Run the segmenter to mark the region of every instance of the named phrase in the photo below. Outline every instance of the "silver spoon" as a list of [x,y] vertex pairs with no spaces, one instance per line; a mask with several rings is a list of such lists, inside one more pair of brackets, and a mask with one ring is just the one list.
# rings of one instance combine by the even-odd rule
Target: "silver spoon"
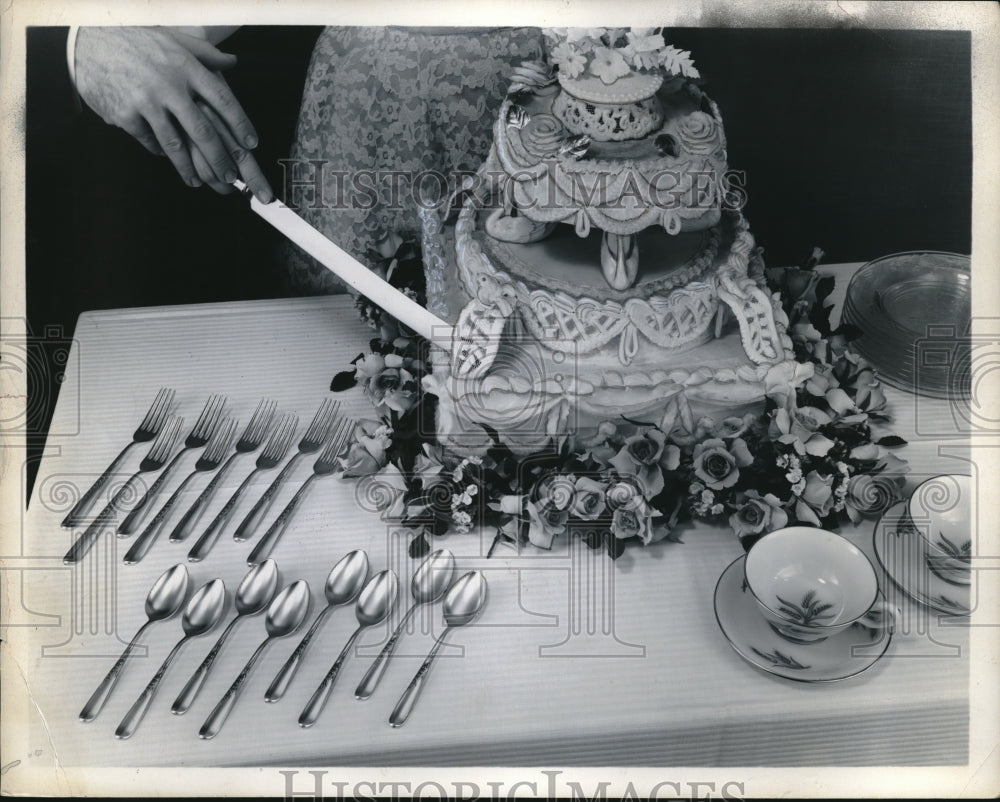
[[260,613],[271,601],[277,589],[278,579],[278,571],[275,562],[269,559],[259,564],[248,572],[238,587],[235,596],[235,607],[237,614],[222,633],[211,650],[190,678],[174,702],[171,709],[173,713],[178,715],[186,712],[195,700],[224,644],[240,619]]
[[261,642],[231,686],[210,714],[199,731],[199,736],[203,739],[210,739],[216,736],[224,724],[237,701],[240,690],[256,662],[268,644],[274,639],[288,635],[295,631],[306,617],[309,607],[310,595],[308,585],[305,580],[298,580],[282,590],[269,605],[266,620],[267,637]]
[[144,631],[154,622],[168,619],[179,610],[187,594],[189,579],[186,567],[181,563],[169,569],[160,576],[149,591],[145,603],[146,621],[135,634],[119,658],[90,698],[79,715],[80,720],[89,722],[93,720],[100,712],[118,681],[126,662]]
[[334,566],[327,578],[324,590],[327,604],[317,615],[313,624],[279,671],[266,692],[265,697],[266,702],[276,702],[283,696],[294,677],[301,660],[320,624],[334,607],[350,603],[355,600],[367,580],[369,571],[369,560],[365,551],[357,550],[349,553]]
[[215,579],[200,588],[192,597],[185,608],[182,624],[184,635],[175,645],[119,725],[115,733],[117,738],[122,739],[130,737],[139,726],[155,695],[156,691],[170,664],[183,645],[190,639],[209,632],[218,622],[225,607],[226,595],[224,582],[220,579]]
[[360,700],[368,699],[377,687],[389,660],[394,652],[406,624],[414,612],[422,605],[433,603],[442,597],[451,582],[454,571],[455,560],[451,552],[445,548],[434,552],[421,564],[411,579],[411,592],[414,602],[404,616],[388,641],[365,675],[355,692],[355,697]]
[[446,626],[396,705],[388,721],[392,727],[399,727],[403,725],[412,711],[419,696],[426,676],[446,636],[451,629],[468,624],[478,616],[486,600],[487,586],[485,578],[480,571],[472,571],[460,577],[449,590],[444,600],[443,609]]
[[394,604],[398,591],[398,579],[392,570],[384,570],[373,577],[366,585],[356,602],[356,615],[359,625],[347,641],[340,654],[313,694],[300,715],[298,722],[301,727],[310,727],[315,723],[324,708],[340,670],[357,638],[365,628],[380,623],[388,614]]

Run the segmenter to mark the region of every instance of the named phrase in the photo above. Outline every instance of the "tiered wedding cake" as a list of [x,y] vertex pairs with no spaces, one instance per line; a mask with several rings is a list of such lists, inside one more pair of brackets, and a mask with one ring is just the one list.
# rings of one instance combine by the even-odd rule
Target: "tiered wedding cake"
[[485,423],[517,450],[531,450],[555,434],[589,435],[605,420],[629,420],[692,431],[701,417],[721,418],[760,410],[767,390],[781,381],[793,359],[780,302],[766,291],[761,259],[740,208],[742,197],[728,170],[725,138],[720,111],[692,80],[699,76],[685,53],[665,44],[659,34],[590,30],[551,31],[549,63],[529,62],[516,70],[494,127],[494,146],[475,178],[466,182],[454,226],[429,213],[423,218],[428,309],[456,325],[452,354],[437,361],[429,388],[439,397],[438,438],[457,449],[470,449],[483,442]]

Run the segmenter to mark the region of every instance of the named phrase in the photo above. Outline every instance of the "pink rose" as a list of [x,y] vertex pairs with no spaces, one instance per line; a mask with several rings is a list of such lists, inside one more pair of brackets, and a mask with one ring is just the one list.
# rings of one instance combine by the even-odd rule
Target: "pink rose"
[[636,496],[628,503],[615,509],[612,516],[611,531],[614,536],[619,539],[626,539],[632,537],[639,537],[645,545],[652,541],[653,537],[652,516],[652,510],[641,496]]
[[410,410],[417,401],[417,385],[415,377],[407,368],[407,360],[396,354],[370,354],[356,364],[356,377],[376,408],[383,413],[387,408],[401,414]]
[[739,468],[750,465],[754,461],[743,438],[737,438],[727,445],[723,439],[713,438],[704,441],[696,446],[693,455],[694,474],[710,489],[719,490],[733,486],[739,478]]
[[663,470],[676,470],[680,461],[680,450],[675,444],[666,445],[666,435],[658,429],[651,429],[628,438],[620,450],[608,463],[622,475],[635,477],[643,489],[645,496],[651,498],[660,493],[664,487]]
[[763,534],[784,527],[788,521],[787,513],[782,509],[780,500],[772,494],[761,496],[756,490],[748,490],[745,495],[745,499],[742,506],[730,516],[729,523],[738,538],[742,538],[748,535],[754,535]]
[[599,518],[604,512],[606,508],[605,493],[605,485],[587,476],[580,476],[576,480],[574,489],[575,493],[572,505],[572,513],[574,517],[590,521]]
[[355,478],[369,476],[378,472],[389,462],[387,452],[392,444],[389,427],[375,421],[363,420],[357,424],[355,432],[355,442],[350,446],[346,455],[338,458],[346,478]]
[[799,499],[796,505],[796,515],[802,520],[820,526],[820,519],[829,515],[834,503],[832,488],[833,477],[819,474],[816,470],[812,470],[804,477],[805,485],[799,495]]

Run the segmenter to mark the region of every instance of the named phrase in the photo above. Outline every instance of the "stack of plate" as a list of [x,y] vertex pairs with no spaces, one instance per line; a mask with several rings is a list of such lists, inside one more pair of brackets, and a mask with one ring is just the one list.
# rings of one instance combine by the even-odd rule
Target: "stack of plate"
[[877,369],[882,380],[895,387],[936,398],[969,399],[971,366],[970,351],[971,292],[970,260],[968,256],[941,252],[906,252],[883,257],[867,264],[854,275],[848,287],[842,315],[842,321],[857,326],[863,334],[853,342],[854,348]]

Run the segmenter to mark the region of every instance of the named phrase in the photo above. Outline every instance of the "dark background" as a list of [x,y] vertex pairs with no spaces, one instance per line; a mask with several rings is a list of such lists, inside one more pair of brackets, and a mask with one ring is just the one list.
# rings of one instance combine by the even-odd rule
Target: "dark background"
[[[769,265],[799,263],[815,245],[825,249],[827,263],[863,261],[907,249],[971,252],[971,66],[969,33],[948,31],[671,29],[667,41],[691,53],[725,119],[730,167],[747,172],[745,214]],[[37,337],[71,336],[79,313],[91,309],[280,297],[285,293],[278,254],[279,237],[239,199],[183,186],[165,159],[154,158],[123,132],[108,126],[89,110],[75,111],[65,72],[65,28],[28,30],[26,142],[27,311],[29,331]],[[276,160],[288,156],[310,52],[319,28],[245,27],[221,46],[239,57],[239,66],[226,76],[260,133],[258,159],[279,194],[282,174]],[[29,376],[28,495],[58,389],[58,365],[49,363],[46,349],[39,346],[32,357],[39,363]]]

